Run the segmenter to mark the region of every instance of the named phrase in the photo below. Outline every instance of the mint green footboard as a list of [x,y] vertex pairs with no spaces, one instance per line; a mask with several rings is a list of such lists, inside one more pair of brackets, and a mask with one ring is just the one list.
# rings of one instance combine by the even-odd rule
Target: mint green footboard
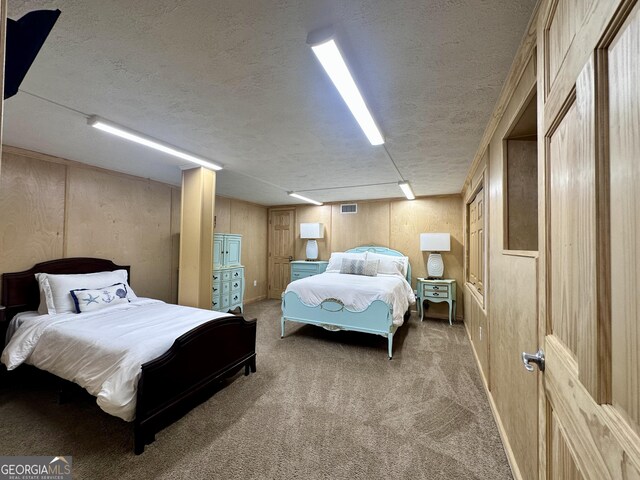
[[393,314],[391,306],[380,300],[373,301],[365,311],[355,312],[348,309],[338,300],[334,299],[325,300],[319,305],[314,307],[303,304],[297,294],[292,291],[282,295],[281,338],[285,333],[285,322],[289,321],[309,324],[319,326],[331,330],[347,330],[380,335],[388,338],[388,357],[392,359],[393,347],[393,337],[398,327],[393,324]]

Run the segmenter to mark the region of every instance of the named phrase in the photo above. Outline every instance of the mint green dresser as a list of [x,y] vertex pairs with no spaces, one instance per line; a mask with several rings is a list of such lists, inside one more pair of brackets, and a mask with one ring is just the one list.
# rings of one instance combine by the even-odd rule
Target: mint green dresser
[[291,281],[297,280],[322,273],[324,273],[328,265],[328,261],[299,261],[298,260],[290,262],[291,274]]
[[238,308],[243,312],[243,301],[245,285],[244,268],[241,262],[242,240],[242,236],[238,234],[214,234],[213,251],[213,263],[212,310],[226,312]]

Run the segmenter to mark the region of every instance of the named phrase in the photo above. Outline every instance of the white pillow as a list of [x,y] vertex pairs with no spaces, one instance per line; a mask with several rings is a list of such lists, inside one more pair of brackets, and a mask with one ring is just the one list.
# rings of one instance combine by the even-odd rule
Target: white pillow
[[128,284],[128,275],[126,270],[121,269],[119,270],[85,274],[50,274],[44,273],[36,274],[36,277],[44,294],[46,299],[47,313],[50,315],[64,313],[75,313],[76,309],[71,294],[71,290],[86,289],[96,289],[104,287],[106,285],[113,285],[119,283],[125,284],[127,291],[127,299],[132,300],[138,298]]
[[343,259],[352,260],[365,260],[366,258],[365,253],[355,253],[335,252],[331,254],[329,262],[325,271],[331,273],[340,273],[341,268]]
[[76,309],[76,313],[81,313],[93,311],[121,303],[128,303],[127,293],[127,289],[124,283],[120,283],[110,286],[94,290],[86,289],[78,289],[70,291]]
[[372,252],[366,252],[367,260],[380,260],[378,268],[378,274],[406,276],[408,265],[408,257],[400,256],[394,256],[374,253]]
[[[45,282],[43,278],[42,282],[39,277],[44,274],[39,273],[35,273],[35,277],[38,283],[39,289],[40,298],[40,302],[37,310],[40,315],[44,315],[48,313],[47,304],[47,297],[52,295],[49,290],[48,296],[45,292],[44,289]],[[48,282],[46,284],[48,287]]]

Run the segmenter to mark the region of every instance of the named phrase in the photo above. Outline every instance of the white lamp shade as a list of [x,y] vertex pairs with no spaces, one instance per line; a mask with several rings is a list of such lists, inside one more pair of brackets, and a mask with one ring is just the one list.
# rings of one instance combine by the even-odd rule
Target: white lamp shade
[[324,236],[324,225],[321,223],[300,223],[300,239],[322,239]]
[[437,252],[450,251],[450,233],[421,233],[420,236],[420,245],[421,251]]

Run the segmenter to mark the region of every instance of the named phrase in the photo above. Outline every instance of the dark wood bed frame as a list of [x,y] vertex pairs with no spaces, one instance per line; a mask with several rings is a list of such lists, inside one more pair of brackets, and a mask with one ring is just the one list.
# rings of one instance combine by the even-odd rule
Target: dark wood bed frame
[[[155,440],[155,434],[168,425],[182,416],[193,407],[212,395],[214,386],[224,379],[234,375],[244,367],[245,375],[256,371],[256,320],[246,320],[241,316],[234,315],[202,324],[179,337],[168,351],[159,357],[142,365],[142,371],[137,390],[136,417],[134,423],[134,453],[142,454],[144,447]],[[39,289],[34,273],[66,274],[81,274],[124,269],[130,272],[130,266],[119,266],[108,260],[92,258],[66,258],[37,264],[29,270],[15,273],[3,273],[2,278],[2,304],[5,308],[0,310],[0,343],[3,347],[8,322],[19,312],[37,310],[39,303]]]

